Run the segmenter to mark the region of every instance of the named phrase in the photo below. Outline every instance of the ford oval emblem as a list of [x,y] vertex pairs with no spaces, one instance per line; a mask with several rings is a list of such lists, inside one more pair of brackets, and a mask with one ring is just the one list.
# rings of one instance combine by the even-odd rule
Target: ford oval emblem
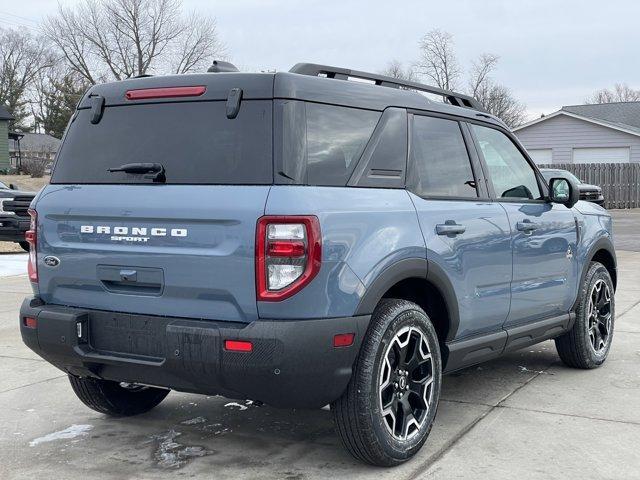
[[43,258],[43,262],[46,266],[51,267],[57,267],[60,263],[60,259],[54,256],[47,256]]

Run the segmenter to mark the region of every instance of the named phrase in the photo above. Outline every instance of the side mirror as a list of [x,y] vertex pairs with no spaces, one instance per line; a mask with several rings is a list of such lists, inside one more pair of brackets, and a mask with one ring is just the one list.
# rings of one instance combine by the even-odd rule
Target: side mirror
[[10,183],[9,186],[10,189],[13,190],[17,190],[16,186],[12,183]]
[[579,190],[578,185],[570,179],[559,177],[550,179],[549,184],[549,200],[554,203],[563,204],[569,208],[573,207],[579,199]]

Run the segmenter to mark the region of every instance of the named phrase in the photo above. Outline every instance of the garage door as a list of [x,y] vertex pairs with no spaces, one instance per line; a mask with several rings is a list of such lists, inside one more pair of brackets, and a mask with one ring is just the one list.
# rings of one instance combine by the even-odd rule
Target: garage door
[[620,148],[573,148],[573,163],[626,163],[630,161],[630,150],[627,146]]
[[552,164],[552,149],[527,149],[527,151],[536,164]]

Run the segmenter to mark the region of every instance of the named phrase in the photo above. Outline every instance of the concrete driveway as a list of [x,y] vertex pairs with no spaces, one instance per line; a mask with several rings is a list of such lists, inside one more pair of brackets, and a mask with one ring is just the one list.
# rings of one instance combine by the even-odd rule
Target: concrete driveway
[[614,221],[614,239],[617,249],[640,252],[640,209],[628,209],[626,210],[610,210]]
[[353,478],[388,479],[518,478],[639,479],[640,472],[640,253],[619,250],[619,287],[616,295],[617,309],[616,335],[610,357],[602,368],[592,371],[573,370],[562,366],[551,341],[445,377],[437,421],[425,448],[411,461],[396,469],[373,468],[355,462],[343,450],[333,430],[330,411],[286,411],[213,397],[173,393],[154,411],[134,418],[112,419],[89,410],[75,398],[65,376],[23,347],[17,327],[19,303],[31,291],[25,276],[0,277],[0,479],[75,478],[127,479],[131,478],[300,479]]
[[19,254],[0,254],[0,278],[9,276],[24,275],[27,273],[27,263],[28,253],[21,253]]

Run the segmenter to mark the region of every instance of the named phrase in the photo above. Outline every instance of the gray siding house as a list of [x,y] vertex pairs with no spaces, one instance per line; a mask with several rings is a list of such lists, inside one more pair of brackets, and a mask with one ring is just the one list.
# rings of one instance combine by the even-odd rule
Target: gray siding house
[[619,163],[640,162],[640,102],[621,102],[616,103],[589,105],[565,106],[558,111],[515,128],[514,132],[530,154],[534,161],[539,164],[564,163]]
[[61,141],[53,136],[47,134],[33,133],[16,133],[17,140],[12,141],[9,145],[9,155],[13,166],[16,167],[20,159],[31,158],[36,158],[49,160],[53,161],[57,152]]

